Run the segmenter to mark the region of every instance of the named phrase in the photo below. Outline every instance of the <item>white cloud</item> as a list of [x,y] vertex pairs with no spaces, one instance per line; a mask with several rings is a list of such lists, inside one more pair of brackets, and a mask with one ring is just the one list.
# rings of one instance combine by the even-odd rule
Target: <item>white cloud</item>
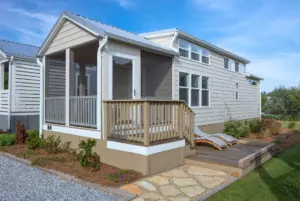
[[134,4],[133,0],[110,0],[117,3],[122,7],[125,8],[130,8],[134,6]]

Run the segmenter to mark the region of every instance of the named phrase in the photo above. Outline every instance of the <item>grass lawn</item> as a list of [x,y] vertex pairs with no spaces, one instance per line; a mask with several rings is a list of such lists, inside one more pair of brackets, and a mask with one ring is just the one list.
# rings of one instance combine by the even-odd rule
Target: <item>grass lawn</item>
[[[283,120],[282,125],[284,128],[288,128],[289,121],[288,123],[288,121],[284,121]],[[300,130],[300,123],[298,122],[296,122],[295,129]]]
[[288,201],[300,201],[300,143],[277,156],[270,160],[257,170],[252,172],[245,177],[240,179],[221,191],[217,193],[208,199],[208,201],[246,201],[250,200],[257,201],[269,201],[273,200]]

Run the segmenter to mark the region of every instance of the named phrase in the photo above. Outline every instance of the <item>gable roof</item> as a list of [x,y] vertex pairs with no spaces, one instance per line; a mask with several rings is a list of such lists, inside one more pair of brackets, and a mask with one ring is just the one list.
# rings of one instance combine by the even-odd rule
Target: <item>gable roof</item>
[[35,59],[36,57],[36,55],[39,49],[39,47],[31,45],[23,44],[15,42],[4,40],[0,39],[0,51],[3,52],[4,56],[7,57],[11,57],[11,56],[24,58],[31,59]]
[[44,52],[45,48],[53,36],[61,24],[62,20],[66,19],[71,21],[81,27],[85,29],[96,36],[100,37],[104,37],[106,35],[110,38],[124,42],[139,46],[148,49],[165,53],[171,55],[178,55],[178,53],[171,49],[163,46],[143,37],[143,36],[126,31],[123,30],[110,25],[105,24],[101,22],[93,20],[83,16],[76,14],[70,12],[64,11],[59,18],[56,23],[47,37],[38,54],[40,57]]
[[206,48],[219,53],[225,56],[227,56],[237,60],[248,64],[250,61],[238,55],[226,50],[206,41],[200,39],[179,29],[175,28],[171,28],[173,29],[169,29],[151,32],[143,33],[139,34],[147,38],[149,37],[153,37],[157,36],[158,37],[165,34],[177,32],[179,36],[185,39],[200,45]]

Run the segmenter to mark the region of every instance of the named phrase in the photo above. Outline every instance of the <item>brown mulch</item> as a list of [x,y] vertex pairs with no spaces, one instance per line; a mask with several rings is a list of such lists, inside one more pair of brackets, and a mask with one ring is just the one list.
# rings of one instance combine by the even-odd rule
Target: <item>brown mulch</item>
[[[61,160],[54,161],[52,160],[46,163],[43,167],[49,169],[53,169],[57,171],[65,173],[90,182],[99,184],[103,186],[118,187],[124,185],[124,183],[116,183],[112,181],[106,180],[106,176],[121,169],[101,162],[101,166],[98,170],[91,168],[87,168],[81,167],[80,162],[73,154],[66,152],[62,152],[54,154],[49,154],[43,150],[33,150],[34,154],[25,156],[25,160],[33,161],[38,158],[56,157],[56,158]],[[26,145],[15,145],[11,146],[5,147],[0,147],[0,151],[7,152],[21,158],[24,158],[24,154],[27,149]],[[138,177],[134,179],[137,180],[141,178],[142,174],[138,172]]]

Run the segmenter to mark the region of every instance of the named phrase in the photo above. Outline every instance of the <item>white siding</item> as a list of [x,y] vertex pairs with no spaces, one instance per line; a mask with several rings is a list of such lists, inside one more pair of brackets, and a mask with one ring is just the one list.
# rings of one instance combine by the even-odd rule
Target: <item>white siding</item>
[[63,50],[67,48],[76,46],[80,44],[86,43],[88,42],[96,39],[96,37],[69,21],[66,21],[53,39],[47,50],[44,55],[46,55]]
[[[220,123],[228,121],[229,117],[233,119],[239,120],[258,117],[260,113],[260,88],[259,84],[256,86],[250,85],[245,75],[224,69],[224,57],[211,51],[211,65],[206,65],[193,61],[179,57],[175,58],[174,71],[175,99],[179,99],[179,72],[185,72],[209,77],[210,81],[210,107],[197,107],[191,109],[196,113],[195,120],[196,126]],[[239,86],[239,100],[236,100],[236,82]]]
[[40,68],[35,61],[29,62],[31,61],[14,60],[12,68],[12,79],[11,112],[14,113],[39,113],[40,85]]

